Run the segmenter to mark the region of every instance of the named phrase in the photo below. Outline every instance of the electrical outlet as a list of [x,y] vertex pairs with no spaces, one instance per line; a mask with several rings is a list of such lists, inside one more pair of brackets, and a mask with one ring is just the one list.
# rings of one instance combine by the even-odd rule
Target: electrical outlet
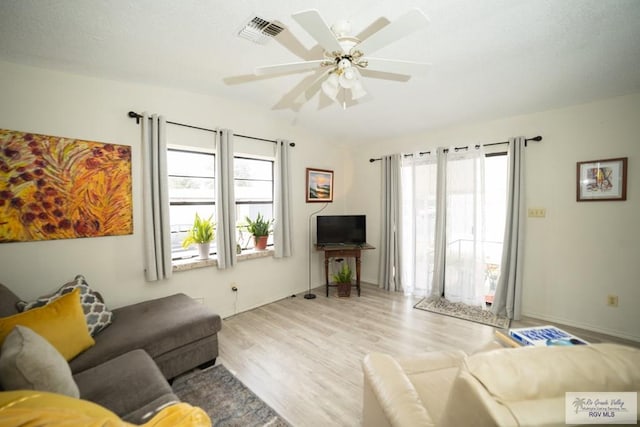
[[618,307],[618,296],[616,295],[608,295],[607,298],[607,305],[611,307]]
[[528,217],[537,218],[542,218],[546,217],[546,208],[528,208]]

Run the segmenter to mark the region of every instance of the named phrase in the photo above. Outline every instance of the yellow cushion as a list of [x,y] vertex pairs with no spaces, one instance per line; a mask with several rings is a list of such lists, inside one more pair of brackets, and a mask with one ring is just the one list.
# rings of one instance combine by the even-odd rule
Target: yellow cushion
[[[114,413],[92,402],[52,393],[28,391],[22,391],[0,392],[0,424],[4,427],[18,427],[36,425],[45,425],[49,427],[68,427],[72,426],[95,427],[132,427],[133,425],[123,421]],[[208,416],[201,408],[192,406],[186,403],[179,403],[163,409],[144,425],[144,427],[211,427],[211,422]]]
[[86,321],[80,302],[80,289],[76,289],[72,292],[65,295],[45,306],[0,319],[0,347],[4,341],[6,337],[16,325],[22,325],[28,327],[51,343],[64,357],[68,361],[83,351],[95,344],[95,342],[88,332]]

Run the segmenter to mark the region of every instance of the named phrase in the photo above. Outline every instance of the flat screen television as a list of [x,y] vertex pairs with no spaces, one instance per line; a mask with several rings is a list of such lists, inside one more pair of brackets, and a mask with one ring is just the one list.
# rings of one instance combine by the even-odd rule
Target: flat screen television
[[366,243],[366,215],[325,215],[323,216],[317,216],[317,228],[316,226],[317,236],[316,242],[318,246],[334,245],[361,245]]

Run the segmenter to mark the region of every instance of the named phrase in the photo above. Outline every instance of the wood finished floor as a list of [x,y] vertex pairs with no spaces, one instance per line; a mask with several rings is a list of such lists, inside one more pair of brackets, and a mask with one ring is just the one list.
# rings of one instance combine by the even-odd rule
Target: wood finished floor
[[[452,349],[460,349],[470,353],[490,343],[494,338],[494,328],[413,308],[420,298],[385,292],[372,285],[363,285],[361,298],[352,294],[351,298],[324,297],[324,287],[315,289],[316,299],[305,300],[302,293],[225,319],[219,337],[220,361],[247,386],[293,426],[359,426],[361,418],[363,377],[361,367],[362,358],[369,352],[383,352],[395,355],[410,355],[423,352]],[[582,337],[590,342],[613,341],[639,345],[599,334],[562,326],[566,330]],[[528,319],[511,325],[513,327],[538,325],[549,323]]]

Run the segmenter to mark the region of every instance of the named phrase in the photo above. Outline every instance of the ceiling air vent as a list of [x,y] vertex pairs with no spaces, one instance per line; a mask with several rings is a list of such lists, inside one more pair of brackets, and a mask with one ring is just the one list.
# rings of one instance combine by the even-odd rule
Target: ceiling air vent
[[253,17],[248,21],[246,25],[242,27],[238,33],[238,36],[260,44],[264,44],[271,38],[276,36],[285,29],[279,25],[261,18],[259,17]]

